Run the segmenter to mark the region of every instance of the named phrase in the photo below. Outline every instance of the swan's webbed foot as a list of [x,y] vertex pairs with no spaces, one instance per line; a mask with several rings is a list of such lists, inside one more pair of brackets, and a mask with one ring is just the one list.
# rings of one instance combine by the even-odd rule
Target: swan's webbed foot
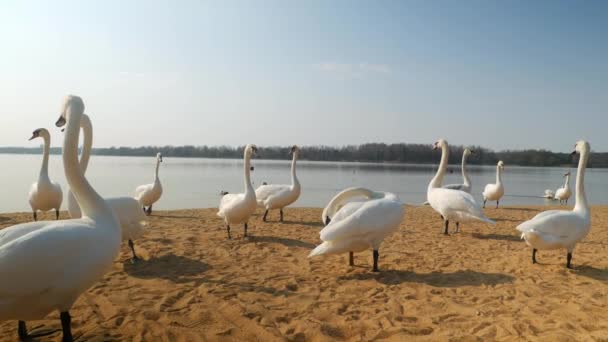
[[131,261],[134,263],[138,261],[139,259],[139,258],[136,254],[134,247],[134,244],[132,240],[130,238],[128,241],[128,244],[132,252],[132,257]]
[[227,225],[226,228],[227,234],[227,238],[230,239],[231,239],[231,235],[230,230],[231,230],[230,225]]
[[55,212],[56,216],[56,220],[59,220],[60,213],[58,208],[57,210],[56,208]]
[[354,254],[353,252],[349,252],[349,266],[354,266]]
[[572,253],[570,252],[568,252],[567,257],[567,263],[566,267],[570,269],[572,269],[571,261],[572,257]]
[[537,263],[536,258],[537,249],[534,248],[532,252],[532,260],[533,264],[536,264]]
[[282,224],[283,220],[283,216],[284,217],[283,213],[283,209],[281,207],[280,212],[280,221]]
[[373,250],[373,272],[379,272],[378,266],[379,252],[378,250]]
[[267,215],[269,210],[267,209],[266,209],[264,214],[263,217],[263,221],[266,222],[267,220]]
[[445,220],[444,233],[444,235],[448,235],[449,220]]
[[68,311],[64,312],[61,312],[60,315],[62,326],[63,335],[62,342],[73,342],[73,339],[71,331],[71,317]]
[[18,321],[18,336],[20,340],[26,340],[28,337],[27,329],[25,321]]

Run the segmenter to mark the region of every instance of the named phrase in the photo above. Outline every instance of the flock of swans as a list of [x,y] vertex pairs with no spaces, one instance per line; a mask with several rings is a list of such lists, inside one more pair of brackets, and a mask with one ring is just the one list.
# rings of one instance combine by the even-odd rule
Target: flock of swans
[[[134,196],[102,198],[86,179],[85,174],[89,162],[93,139],[91,119],[84,113],[85,105],[80,97],[72,95],[66,97],[56,127],[65,127],[62,155],[64,169],[68,185],[68,209],[71,220],[58,220],[63,194],[58,184],[51,181],[48,175],[50,135],[46,129],[35,129],[31,139],[41,137],[44,141],[43,161],[38,181],[32,185],[29,198],[35,222],[16,225],[0,230],[0,274],[2,279],[11,279],[0,283],[0,320],[18,320],[18,335],[21,340],[28,337],[25,321],[41,319],[54,310],[59,310],[64,341],[72,341],[70,309],[80,295],[100,279],[111,267],[120,250],[121,241],[128,241],[134,260],[138,259],[132,242],[143,234],[147,215],[151,214],[153,205],[162,196],[162,186],[158,176],[162,155],[157,156],[154,182],[137,188]],[[396,231],[404,218],[405,206],[395,194],[370,190],[362,187],[344,189],[332,198],[322,212],[321,220],[325,226],[320,232],[321,243],[309,253],[309,257],[349,252],[349,264],[354,265],[354,253],[371,248],[373,253],[373,271],[378,272],[379,247],[385,238]],[[516,227],[521,236],[532,249],[532,262],[536,263],[537,250],[567,249],[567,267],[571,267],[572,252],[576,244],[587,235],[590,229],[590,214],[584,188],[584,178],[590,147],[586,141],[578,141],[574,153],[580,154],[576,181],[575,196],[576,202],[573,210],[552,210],[543,212]],[[502,183],[503,161],[496,165],[496,184],[488,184],[483,191],[483,207],[471,196],[472,184],[466,170],[466,158],[474,152],[465,148],[462,159],[463,184],[442,185],[448,167],[449,147],[447,141],[440,138],[432,148],[441,150],[440,164],[427,189],[427,203],[440,215],[444,224],[444,234],[448,235],[449,221],[455,222],[457,233],[460,223],[476,221],[494,224],[483,212],[486,201],[496,201],[497,208],[505,190]],[[283,219],[283,209],[296,201],[302,192],[296,173],[296,163],[300,151],[297,146],[292,146],[291,185],[264,184],[254,191],[250,177],[251,159],[257,152],[256,145],[247,145],[244,150],[244,192],[239,194],[223,193],[220,201],[218,215],[226,224],[227,238],[231,238],[231,225],[243,225],[246,239],[249,220],[258,207],[264,209],[264,222],[270,210],[279,210],[281,223]],[[37,211],[55,210],[57,221],[37,221]],[[561,201],[566,201],[570,194],[568,172],[565,186],[553,195]],[[83,147],[80,161],[78,157],[78,145],[81,128],[83,133]]]

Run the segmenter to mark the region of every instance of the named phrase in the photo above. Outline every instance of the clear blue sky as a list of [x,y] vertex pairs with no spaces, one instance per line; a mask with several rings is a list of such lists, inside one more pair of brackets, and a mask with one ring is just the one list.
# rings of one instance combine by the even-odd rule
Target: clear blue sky
[[596,151],[608,150],[608,1],[264,1],[28,1],[8,0],[0,2],[0,116],[2,120],[0,146],[30,146],[27,140],[34,128],[53,126],[63,96],[69,92],[82,96],[95,126],[95,146],[258,144],[262,145],[315,144],[341,145],[369,142],[404,142],[431,143],[441,136],[456,144],[473,144],[496,148],[544,148],[568,152],[578,138],[588,139]]

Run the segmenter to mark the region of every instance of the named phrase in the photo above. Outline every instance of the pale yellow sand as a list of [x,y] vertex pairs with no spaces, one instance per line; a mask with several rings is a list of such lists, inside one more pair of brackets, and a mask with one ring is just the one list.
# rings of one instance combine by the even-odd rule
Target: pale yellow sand
[[[251,241],[242,240],[242,227],[233,227],[233,240],[227,242],[224,228],[214,209],[154,212],[146,236],[136,243],[138,252],[145,260],[131,265],[126,245],[111,272],[78,300],[72,311],[74,335],[80,341],[170,341],[229,340],[237,341],[312,340],[433,340],[608,340],[608,207],[593,207],[592,232],[574,251],[573,270],[565,269],[565,251],[539,252],[537,266],[531,263],[531,250],[519,238],[515,225],[547,208],[517,208],[487,209],[487,215],[499,222],[495,227],[482,224],[463,225],[459,234],[443,237],[441,219],[430,207],[408,207],[400,230],[384,242],[380,251],[380,274],[370,272],[371,251],[355,255],[356,267],[348,267],[346,255],[307,259],[307,254],[318,242],[320,209],[286,209],[284,224],[276,223],[278,212],[268,215],[273,222],[263,223],[258,215],[250,223]],[[52,314],[43,321],[27,322],[33,333],[54,332],[39,340],[60,341],[58,314]],[[0,340],[16,340],[16,321],[0,322]],[[0,214],[0,227],[30,220],[30,214]]]

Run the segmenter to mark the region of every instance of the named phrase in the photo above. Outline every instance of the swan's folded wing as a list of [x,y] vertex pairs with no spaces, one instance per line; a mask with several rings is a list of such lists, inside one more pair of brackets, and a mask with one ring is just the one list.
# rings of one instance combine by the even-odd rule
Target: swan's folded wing
[[550,210],[539,214],[530,220],[524,222],[517,226],[516,229],[522,232],[536,232],[542,234],[551,235],[555,237],[562,238],[568,237],[577,232],[576,229],[581,223],[581,217],[570,211],[560,210]]
[[285,191],[289,191],[290,185],[284,185],[270,184],[268,185],[263,185],[257,188],[255,192],[257,200],[262,202],[268,199],[268,198],[276,196]]
[[136,198],[139,197],[150,188],[152,188],[153,184],[144,184],[146,185],[142,185],[136,188],[135,192],[135,196]]
[[458,190],[462,190],[464,186],[464,184],[450,184],[442,187],[442,188],[447,189]]
[[25,235],[42,228],[49,224],[44,221],[35,222],[27,223],[22,224],[13,226],[9,229],[4,229],[0,230],[0,247],[7,244],[12,241]]
[[220,205],[219,208],[220,212],[226,211],[231,209],[240,202],[240,201],[244,196],[244,194],[240,193],[238,194],[227,194],[222,197],[220,201]]

